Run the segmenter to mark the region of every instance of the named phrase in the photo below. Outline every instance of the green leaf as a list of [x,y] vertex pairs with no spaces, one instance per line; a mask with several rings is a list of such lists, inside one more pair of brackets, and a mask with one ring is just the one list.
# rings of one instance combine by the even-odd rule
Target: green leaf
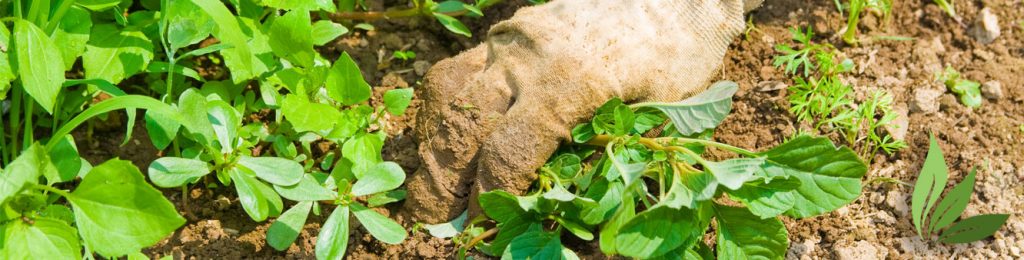
[[622,205],[608,222],[607,222],[601,227],[599,235],[599,246],[602,252],[608,255],[613,255],[618,254],[616,242],[618,234],[622,226],[634,218],[636,214],[635,206],[635,202],[630,196],[623,196]]
[[562,218],[556,218],[555,220],[563,227],[570,231],[574,235],[581,239],[586,241],[590,241],[594,239],[593,233],[587,228],[580,224],[568,219]]
[[176,137],[181,127],[181,123],[172,116],[162,112],[153,110],[145,111],[144,119],[145,121],[145,127],[150,138],[155,148],[159,150],[163,150],[170,146]]
[[269,44],[274,54],[302,67],[307,68],[313,66],[314,59],[317,54],[313,49],[314,45],[309,11],[299,9],[289,12],[273,20],[273,24],[270,26],[269,33],[270,39]]
[[142,71],[146,68],[154,56],[152,43],[141,30],[130,27],[122,29],[113,24],[101,24],[93,27],[92,35],[86,47],[86,51],[83,56],[83,66],[87,78],[96,78],[106,80],[114,84],[118,84],[126,78]]
[[254,77],[263,72],[254,70],[254,56],[249,46],[248,37],[243,33],[238,21],[235,17],[224,5],[221,1],[195,0],[190,0],[203,10],[213,19],[216,24],[217,29],[213,31],[214,36],[224,43],[234,47],[221,51],[226,66],[230,69],[232,78],[235,83],[239,83]]
[[349,225],[350,211],[349,206],[342,205],[336,208],[328,218],[320,230],[315,247],[315,254],[317,259],[343,259],[348,245],[349,235]]
[[367,200],[368,207],[378,207],[386,204],[395,202],[400,201],[406,198],[407,194],[407,190],[393,190],[382,193],[375,194],[369,198]]
[[524,233],[512,240],[508,247],[502,255],[502,259],[579,259],[573,252],[562,245],[558,234],[551,232],[547,232],[540,230],[535,230]]
[[245,167],[254,172],[256,176],[272,184],[284,186],[289,186],[297,184],[301,181],[304,171],[303,166],[292,160],[275,157],[251,157],[242,155],[238,160],[238,164]]
[[57,28],[53,33],[52,38],[55,43],[60,43],[59,47],[64,61],[64,70],[71,70],[77,58],[85,52],[86,45],[90,38],[90,30],[93,26],[92,20],[89,12],[77,6],[73,6],[68,9]]
[[76,4],[80,5],[89,9],[93,11],[100,11],[116,6],[122,2],[122,0],[76,0]]
[[283,205],[279,195],[271,188],[262,182],[253,177],[254,173],[248,172],[242,168],[235,168],[229,171],[230,177],[233,181],[241,204],[243,208],[254,221],[260,222],[280,212]]
[[413,97],[414,91],[410,88],[405,88],[401,89],[395,89],[387,91],[384,95],[384,102],[388,112],[396,116],[400,116],[404,114],[405,111],[409,105]]
[[603,178],[598,180],[587,189],[585,196],[596,201],[598,206],[585,208],[580,212],[579,216],[586,224],[595,225],[604,222],[606,219],[611,218],[622,203],[622,194],[624,187],[622,183],[617,181],[610,182]]
[[199,42],[206,39],[213,33],[216,28],[216,24],[210,16],[196,5],[189,0],[169,0],[166,12],[168,21],[167,28],[167,40],[171,49],[176,50]]
[[924,224],[934,205],[938,200],[948,180],[948,169],[941,149],[933,135],[931,135],[928,153],[918,178],[915,184],[911,203],[913,223],[919,235],[923,237],[929,234],[927,228]]
[[1010,214],[984,214],[975,216],[962,220],[943,232],[939,238],[939,241],[945,243],[967,243],[980,240],[992,235],[1008,220]]
[[195,182],[199,178],[208,174],[211,172],[210,165],[204,161],[192,159],[172,157],[162,157],[152,162],[148,169],[148,175],[153,184],[159,187],[168,188],[179,187],[183,185]]
[[324,187],[311,175],[302,175],[302,179],[295,185],[287,186],[274,185],[274,189],[284,198],[295,201],[312,201],[333,200],[337,198],[336,193]]
[[[693,234],[699,229],[697,213],[692,210],[684,208],[676,209],[665,206],[656,206],[637,215],[622,226],[615,238],[616,251],[625,256],[639,258],[648,258],[662,255],[681,246],[686,247],[692,246],[700,237]],[[703,234],[703,229],[698,232]]]
[[405,174],[401,167],[396,163],[392,162],[381,162],[371,168],[352,186],[351,193],[356,196],[362,196],[392,190],[400,186],[405,181]]
[[45,148],[36,143],[34,143],[26,150],[6,167],[0,177],[0,205],[4,205],[12,198],[20,192],[25,186],[37,184],[38,180],[40,176],[54,176],[58,175],[58,170],[51,162]]
[[[15,74],[14,68],[8,55],[8,51],[0,51],[0,100],[5,100],[7,96],[7,93],[11,86],[11,82],[15,80],[17,76]],[[11,34],[6,26],[0,26],[0,49],[7,49],[11,44]]]
[[15,21],[13,38],[14,46],[13,54],[15,58],[11,64],[12,68],[18,72],[23,89],[50,114],[52,115],[58,94],[64,81],[63,59],[57,45],[37,26],[27,21],[19,19]]
[[145,71],[149,73],[153,73],[162,74],[170,72],[197,80],[198,81],[205,81],[205,79],[196,71],[190,68],[175,64],[172,70],[170,67],[170,64],[165,62],[159,61],[153,61],[148,66]]
[[74,179],[79,172],[82,166],[82,162],[76,145],[72,135],[68,135],[63,138],[57,138],[61,140],[51,149],[50,149],[48,154],[57,170],[57,176],[47,176],[49,184],[61,182],[66,182]]
[[704,172],[691,174],[683,174],[677,178],[673,178],[672,185],[665,198],[660,203],[672,208],[679,208],[684,207],[692,209],[696,209],[699,202],[709,200],[713,198],[719,185],[715,178],[711,174]]
[[[768,185],[745,185],[739,189],[732,191],[728,191],[729,197],[744,204],[755,215],[763,219],[772,218],[784,213],[793,207],[796,202],[795,193],[790,191],[796,187],[780,187],[774,183],[780,183],[783,181],[774,181]],[[791,179],[796,182],[797,188],[799,184],[795,177]]]
[[951,86],[949,86],[952,92],[956,93],[960,98],[961,103],[969,107],[975,108],[980,107],[983,99],[982,98],[980,90],[980,83],[968,80],[964,80],[960,79],[955,81],[955,83]]
[[494,240],[492,240],[489,247],[482,247],[483,251],[490,255],[496,256],[501,255],[505,252],[512,240],[518,237],[529,230],[540,229],[540,221],[532,218],[513,218],[506,222],[499,222],[497,226],[499,231]]
[[941,229],[946,227],[953,223],[962,214],[970,200],[974,190],[976,169],[973,169],[960,183],[955,186],[946,194],[934,209],[934,211],[931,215],[930,223],[929,227],[930,233],[936,233]]
[[340,36],[345,34],[349,32],[348,28],[340,24],[332,22],[328,20],[320,20],[312,24],[312,31],[313,43],[317,46],[321,46],[325,45]]
[[360,134],[345,142],[342,146],[342,154],[344,159],[351,163],[351,170],[356,178],[361,179],[374,167],[382,161],[381,152],[383,145],[383,141],[379,136],[371,134]]
[[706,162],[702,163],[715,178],[715,180],[723,186],[731,190],[735,190],[739,188],[746,182],[753,179],[754,172],[758,170],[764,163],[764,158],[737,158],[719,162]]
[[178,101],[179,111],[181,118],[180,124],[187,130],[193,134],[193,139],[202,144],[207,145],[212,145],[214,138],[213,128],[209,120],[207,104],[206,98],[193,88],[189,88],[181,94]]
[[394,221],[379,213],[363,206],[359,204],[349,204],[353,211],[353,214],[363,226],[373,237],[382,242],[390,244],[399,244],[407,237],[407,233],[403,227]]
[[509,220],[514,219],[523,218],[527,213],[519,204],[514,195],[502,190],[493,190],[479,195],[478,199],[480,206],[486,215],[492,219],[500,223],[508,222]]
[[468,28],[456,18],[440,13],[435,12],[433,15],[445,28],[454,33],[468,37],[472,37],[472,34]]
[[339,58],[331,68],[326,80],[326,85],[329,97],[345,105],[351,105],[365,101],[369,99],[371,95],[371,90],[369,85],[364,79],[356,62],[351,58],[347,52],[343,52]]
[[313,103],[303,99],[297,95],[293,94],[285,97],[281,111],[284,116],[292,125],[295,131],[300,132],[306,132],[308,131],[320,133],[326,132],[331,130],[337,121],[337,119],[342,117],[341,113],[335,108],[325,104]]
[[142,174],[130,161],[118,160],[110,160],[92,169],[75,190],[66,197],[74,208],[76,224],[87,247],[103,256],[112,257],[120,256],[139,251],[143,248],[153,245],[165,238],[185,223],[185,219],[180,216],[172,204],[164,197],[162,193],[148,184]]
[[765,220],[754,215],[746,209],[719,205],[715,207],[717,213],[716,218],[718,223],[717,234],[717,259],[784,259],[789,245],[788,235],[783,223],[776,218]]
[[241,126],[241,116],[239,112],[234,109],[231,105],[224,101],[220,100],[212,100],[207,102],[207,115],[216,139],[220,144],[222,154],[228,154],[235,150],[238,135],[238,130]]
[[461,215],[450,221],[445,223],[435,224],[429,224],[422,226],[433,236],[439,238],[445,239],[457,236],[460,233],[464,230],[465,226],[464,225],[468,215],[468,211],[464,211]]
[[329,12],[334,12],[337,10],[331,0],[261,0],[260,4],[271,8],[286,10],[294,10],[298,9],[315,11],[317,10],[321,10]]
[[0,258],[7,259],[81,259],[81,246],[76,230],[63,221],[46,218],[37,218],[32,225],[19,220],[9,222],[3,226],[0,226],[0,231],[4,231],[0,240],[4,250],[0,250]]
[[672,121],[677,130],[684,135],[693,135],[715,127],[722,122],[730,112],[732,107],[732,97],[738,89],[738,85],[734,82],[728,81],[720,81],[715,83],[707,90],[697,95],[676,103],[642,103],[633,106],[648,107],[652,107],[660,110],[666,114]]
[[276,250],[283,251],[287,249],[297,238],[306,220],[314,202],[307,201],[298,203],[290,209],[286,211],[278,218],[274,222],[267,231],[266,236],[267,243]]
[[792,191],[796,201],[793,207],[785,213],[791,217],[800,218],[812,216],[835,210],[855,200],[861,194],[861,179],[867,171],[867,167],[852,150],[847,147],[838,148],[826,138],[800,135],[768,151],[761,153],[767,160],[762,169],[772,176],[780,176],[799,179],[801,185]]

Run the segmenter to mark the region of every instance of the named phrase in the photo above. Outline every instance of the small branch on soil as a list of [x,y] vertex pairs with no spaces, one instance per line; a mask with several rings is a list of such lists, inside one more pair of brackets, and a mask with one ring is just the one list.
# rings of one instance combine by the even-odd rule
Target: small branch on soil
[[480,242],[484,239],[488,238],[494,235],[499,231],[497,227],[494,227],[475,237],[467,244],[466,248],[469,249],[473,248],[476,244]]

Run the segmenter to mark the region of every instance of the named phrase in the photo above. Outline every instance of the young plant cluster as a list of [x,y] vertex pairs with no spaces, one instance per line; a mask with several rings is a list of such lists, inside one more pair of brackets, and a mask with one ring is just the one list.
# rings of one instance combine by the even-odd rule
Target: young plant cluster
[[936,76],[948,89],[959,97],[961,103],[968,107],[975,108],[980,107],[983,100],[980,89],[981,84],[977,82],[962,78],[960,73],[955,69],[950,66],[947,66],[944,71],[940,72]]
[[975,184],[976,167],[959,183],[943,196],[943,191],[947,183],[949,171],[942,152],[934,136],[931,136],[929,150],[912,194],[912,221],[919,236],[926,239],[933,239],[937,234],[937,241],[945,243],[967,243],[981,240],[994,234],[1009,219],[1009,214],[983,214],[956,221],[962,215],[971,199]]
[[803,32],[798,27],[790,30],[793,38],[799,47],[793,47],[787,44],[778,44],[775,49],[782,54],[774,58],[774,65],[783,69],[785,73],[792,76],[795,84],[788,88],[788,98],[791,106],[789,110],[800,121],[810,124],[814,131],[831,131],[839,133],[851,147],[859,144],[858,153],[862,158],[871,158],[880,150],[890,154],[907,146],[902,140],[898,140],[887,134],[882,133],[883,127],[891,124],[898,117],[893,111],[893,99],[891,95],[881,90],[873,92],[862,102],[855,101],[855,94],[852,86],[843,82],[840,76],[853,70],[855,65],[851,59],[841,58],[841,53],[829,44],[812,43],[813,33],[809,27]]
[[[520,197],[505,191],[491,191],[480,195],[479,204],[490,221],[475,220],[464,232],[471,235],[456,237],[460,244],[503,259],[578,259],[577,255],[563,243],[563,238],[591,241],[596,239],[605,254],[637,258],[692,259],[739,259],[756,258],[783,259],[789,244],[787,232],[778,215],[801,218],[819,215],[835,210],[855,200],[861,193],[861,180],[867,167],[850,148],[834,146],[827,138],[799,135],[776,147],[760,152],[751,151],[710,140],[712,131],[730,113],[733,95],[739,86],[731,82],[718,82],[702,94],[677,103],[644,103],[626,106],[620,99],[610,100],[601,107],[592,121],[573,129],[574,144],[561,148],[538,173],[539,177],[530,191]],[[705,155],[705,149],[718,149],[737,154],[735,159],[712,160]],[[703,239],[710,229],[714,229],[716,240],[714,253]],[[496,235],[493,239],[483,242],[482,236]],[[495,225],[494,229],[484,231],[484,225]]]
[[[3,1],[0,36],[0,103],[4,103],[0,131],[0,259],[77,258],[139,256],[142,249],[157,243],[186,222],[154,186],[183,189],[183,203],[188,185],[214,189],[235,187],[242,208],[255,222],[276,218],[268,232],[268,245],[283,251],[296,239],[309,214],[328,214],[315,247],[318,259],[340,259],[345,255],[352,216],[374,237],[386,243],[400,243],[407,235],[404,228],[371,208],[402,200],[405,174],[397,164],[380,158],[388,126],[382,118],[402,115],[413,97],[412,88],[387,90],[379,107],[368,104],[372,92],[354,60],[345,52],[332,62],[315,50],[349,31],[346,25],[330,21],[327,14],[346,8],[327,1],[241,1],[168,0],[28,1]],[[150,163],[146,177],[132,163],[114,159],[94,167],[81,157],[71,131],[93,119],[124,108],[128,142],[139,109],[143,109],[145,126],[151,143],[166,156]],[[226,69],[228,73],[198,73]]]
[[[857,35],[859,30],[858,27],[861,16],[867,13],[876,15],[882,18],[882,24],[887,24],[891,16],[893,4],[893,0],[849,0],[846,6],[847,11],[847,23],[845,31],[841,38],[848,44],[855,44],[859,42]],[[835,0],[837,7],[842,15],[843,6],[839,0]]]

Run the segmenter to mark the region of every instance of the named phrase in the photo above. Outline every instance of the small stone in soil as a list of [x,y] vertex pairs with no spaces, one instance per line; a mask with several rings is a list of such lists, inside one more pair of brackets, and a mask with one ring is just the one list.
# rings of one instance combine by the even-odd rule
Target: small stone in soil
[[778,81],[762,81],[757,84],[757,87],[758,91],[765,92],[775,91],[783,89],[784,89],[788,86],[786,84]]
[[997,81],[989,81],[984,83],[981,87],[981,91],[984,97],[995,100],[996,99],[1000,99],[1003,97],[1003,93],[1001,85],[1001,82]]
[[222,195],[219,195],[213,202],[214,205],[217,210],[222,211],[230,207],[231,203],[230,199],[227,198]]
[[419,76],[423,76],[427,72],[431,65],[428,61],[419,60],[417,61],[416,61],[412,64],[416,75]]
[[943,94],[939,90],[927,89],[919,88],[914,91],[913,98],[910,102],[910,108],[912,112],[919,113],[930,114],[938,111],[939,107],[938,98]]
[[1001,34],[1000,28],[998,22],[998,17],[992,13],[991,9],[986,7],[981,10],[978,15],[974,24],[968,33],[979,42],[984,44],[988,44],[994,42],[996,38],[1000,36]]

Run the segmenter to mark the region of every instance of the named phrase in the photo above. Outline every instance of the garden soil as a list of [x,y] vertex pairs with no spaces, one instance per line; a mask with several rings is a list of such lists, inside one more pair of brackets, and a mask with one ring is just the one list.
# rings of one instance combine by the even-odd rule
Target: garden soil
[[[719,79],[736,81],[740,86],[731,116],[716,130],[715,140],[754,150],[777,145],[803,128],[787,111],[789,105],[784,87],[792,81],[772,65],[775,44],[790,42],[789,27],[810,25],[816,33],[815,41],[833,43],[859,66],[845,78],[861,99],[876,89],[893,94],[900,115],[890,133],[903,137],[910,146],[891,155],[881,154],[873,157],[861,197],[848,206],[821,216],[803,219],[783,219],[791,238],[788,259],[885,259],[938,258],[979,259],[984,258],[1017,259],[1024,257],[1024,158],[1024,4],[1021,0],[957,1],[957,11],[963,18],[960,24],[929,1],[896,1],[889,22],[869,15],[862,19],[861,35],[866,41],[859,46],[844,45],[839,37],[845,21],[831,1],[791,0],[767,0],[764,6],[749,15],[753,28],[732,43]],[[509,16],[526,1],[508,1],[485,11],[487,18],[466,19],[475,36],[471,39],[453,35],[431,20],[412,19],[375,22],[376,32],[357,31],[344,36],[320,50],[326,58],[333,59],[345,50],[360,64],[367,79],[375,86],[374,103],[386,89],[418,86],[427,66],[478,44],[489,26]],[[316,235],[325,216],[310,216],[296,243],[283,253],[267,246],[264,235],[271,222],[255,223],[244,213],[232,188],[191,188],[184,197],[181,191],[164,191],[188,220],[184,227],[146,253],[154,258],[170,255],[177,259],[313,259]],[[909,205],[911,186],[915,181],[925,156],[930,132],[936,136],[951,167],[950,183],[959,182],[972,167],[979,167],[976,190],[964,215],[1011,213],[1010,221],[991,238],[969,244],[945,245],[920,239],[912,229]],[[112,156],[131,160],[142,169],[161,155],[149,144],[141,121],[135,123],[133,140],[121,146],[124,129],[102,125],[123,125],[125,117],[115,115],[93,129],[92,138],[85,138],[87,131],[76,132],[80,145],[83,155],[95,163]],[[349,242],[348,257],[354,259],[452,259],[457,246],[416,229],[402,245],[387,245],[372,239],[363,229],[355,227]],[[384,148],[384,159],[398,162],[410,174],[419,166],[413,126],[418,99],[406,115],[388,119],[390,137]],[[948,65],[960,70],[967,79],[1001,86],[1001,93],[989,93],[980,109],[967,109],[935,79],[935,73]],[[1001,35],[991,44],[981,44],[969,32],[985,6],[997,17]],[[594,243],[575,240],[569,236],[566,242],[585,259],[604,259]],[[416,62],[389,59],[393,50],[414,50],[417,54]],[[201,70],[208,79],[224,78],[221,68],[212,67]],[[399,210],[393,206],[381,210],[387,213]]]

